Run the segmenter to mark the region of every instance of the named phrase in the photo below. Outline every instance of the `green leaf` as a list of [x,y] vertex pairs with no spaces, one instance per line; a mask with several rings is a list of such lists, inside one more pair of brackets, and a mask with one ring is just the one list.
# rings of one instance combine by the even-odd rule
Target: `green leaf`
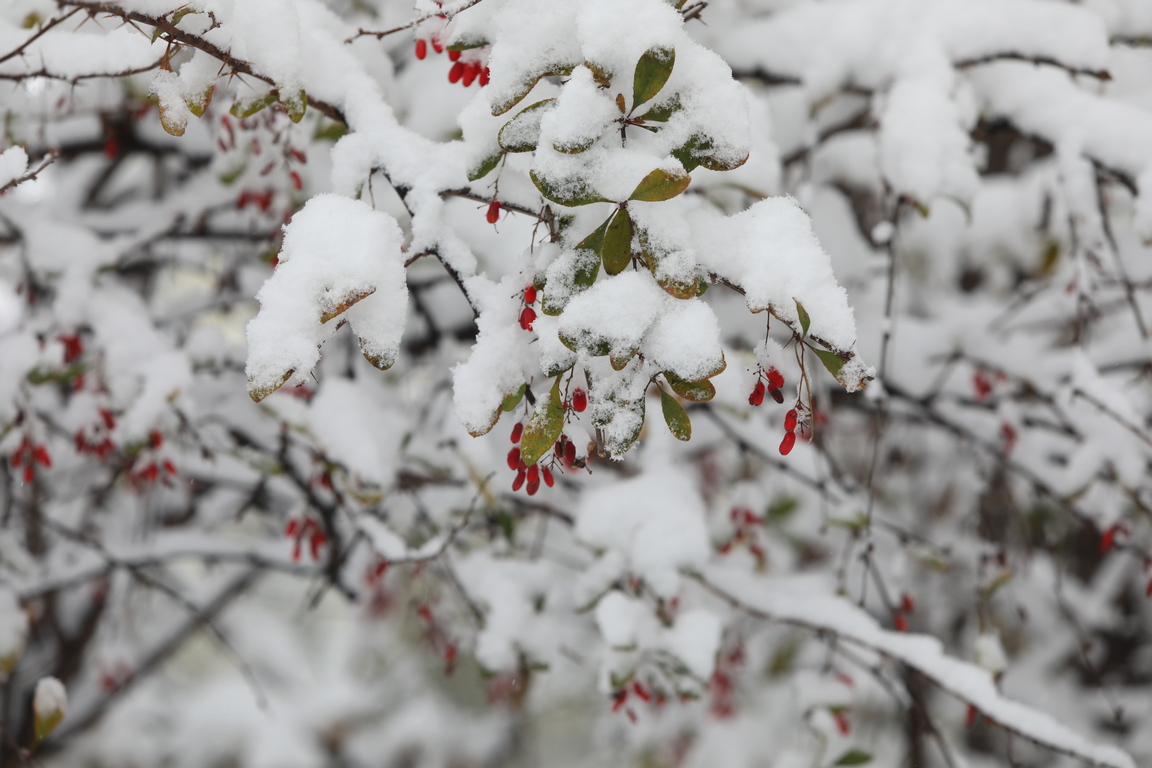
[[716,171],[725,171],[732,170],[744,164],[749,159],[747,155],[737,159],[719,156],[711,139],[700,134],[696,134],[678,149],[673,151],[672,155],[681,162],[686,170],[690,172],[699,166]]
[[490,44],[488,40],[479,36],[462,36],[446,45],[448,51],[460,51],[469,50],[486,46]]
[[810,326],[810,317],[800,301],[794,299],[796,305],[801,327],[801,337],[807,337]]
[[469,181],[476,181],[482,178],[495,169],[504,156],[504,151],[497,151],[482,160],[468,172],[468,177]]
[[307,98],[304,89],[295,89],[288,92],[281,91],[279,100],[289,117],[293,123],[299,123],[304,117],[307,107]]
[[682,441],[690,440],[692,431],[690,419],[684,408],[675,398],[660,387],[661,402],[664,418],[673,436]]
[[603,236],[600,251],[605,270],[610,275],[618,274],[626,269],[631,261],[632,221],[627,209],[620,207],[611,219]]
[[845,361],[834,353],[823,350],[812,348],[813,351],[821,361],[827,369],[835,378],[839,379],[839,375]]
[[659,48],[654,48],[645,52],[638,61],[635,70],[633,87],[633,108],[655,97],[664,86],[669,78],[675,63],[675,53],[673,49]]
[[651,108],[644,114],[635,119],[650,122],[665,122],[675,113],[681,110],[682,107],[678,95],[663,103]]
[[657,168],[647,175],[638,185],[630,196],[630,200],[653,202],[668,200],[680,194],[687,188],[691,181],[691,177],[685,172],[670,172]]
[[500,130],[498,134],[498,142],[502,149],[508,152],[526,152],[535,150],[539,139],[540,121],[547,112],[555,106],[555,99],[547,99],[535,103],[524,109],[506,123]]
[[502,403],[502,410],[505,412],[510,412],[515,409],[522,399],[526,389],[526,385],[521,385],[521,387],[515,392],[505,397]]
[[563,431],[564,423],[564,405],[559,389],[560,378],[557,376],[548,395],[539,399],[534,412],[524,430],[521,440],[521,457],[525,465],[531,466],[553,446]]
[[257,97],[237,99],[229,110],[231,115],[241,119],[249,117],[255,114],[265,108],[275,103],[279,100],[279,95],[278,90],[274,89],[267,93]]
[[685,381],[671,372],[665,371],[664,375],[666,380],[675,393],[684,399],[695,402],[706,402],[713,399],[716,393],[714,385],[709,380],[695,381]]
[[565,64],[556,64],[534,75],[530,75],[520,83],[519,87],[507,98],[492,105],[492,115],[497,116],[506,113],[526,97],[540,79],[546,77],[571,75],[575,65]]
[[854,749],[845,753],[838,759],[834,763],[835,766],[852,766],[865,764],[871,762],[872,758],[872,754]]
[[627,350],[622,356],[617,356],[610,354],[609,359],[611,367],[616,371],[620,371],[624,369],[631,360],[636,354],[639,349]]
[[550,180],[542,177],[533,170],[530,174],[531,179],[541,194],[550,201],[569,207],[574,207],[601,202],[611,202],[591,189],[584,180],[577,179],[575,184],[557,185]]
[[[570,280],[557,279],[557,283],[563,286],[570,285],[569,289],[559,288],[555,291],[544,289],[541,301],[541,309],[544,314],[554,316],[561,314],[571,298],[594,284],[599,272],[601,261],[599,253],[599,243],[608,222],[608,221],[578,246],[575,256],[575,268]],[[595,236],[595,248],[588,247],[583,244]],[[558,299],[557,295],[563,297]]]
[[553,150],[566,154],[578,154],[586,151],[594,145],[598,136],[586,137],[579,141],[571,143],[553,143]]
[[765,518],[768,523],[782,522],[793,514],[799,508],[799,502],[797,498],[792,496],[784,496],[771,504],[766,511]]

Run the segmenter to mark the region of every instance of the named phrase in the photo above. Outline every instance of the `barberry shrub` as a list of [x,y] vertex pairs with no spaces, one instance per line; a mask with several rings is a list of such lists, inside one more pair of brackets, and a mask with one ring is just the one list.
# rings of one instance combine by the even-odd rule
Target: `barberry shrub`
[[1148,704],[1150,362],[1152,18],[1140,0],[740,1],[726,0],[248,0],[12,0],[0,12],[0,618],[0,768],[41,760],[94,765],[875,765],[1046,764],[1061,760],[1127,768],[1152,757]]

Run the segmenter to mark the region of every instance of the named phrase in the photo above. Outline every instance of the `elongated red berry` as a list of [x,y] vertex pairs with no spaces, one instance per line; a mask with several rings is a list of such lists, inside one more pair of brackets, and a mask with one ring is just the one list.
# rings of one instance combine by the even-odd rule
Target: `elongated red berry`
[[527,480],[529,484],[535,483],[538,484],[539,482],[540,468],[539,464],[534,464],[527,469]]
[[773,398],[773,400],[779,404],[781,404],[785,401],[783,395],[779,389],[775,387],[769,386],[768,391],[769,395]]
[[448,81],[453,84],[460,81],[464,73],[464,65],[458,61],[453,64],[448,74]]
[[530,307],[525,307],[521,312],[519,320],[521,328],[530,331],[534,329],[532,325],[536,317],[536,312]]
[[795,431],[797,425],[798,417],[797,411],[795,409],[791,409],[786,414],[784,422],[784,428],[786,432],[791,432]]
[[915,609],[915,601],[911,596],[906,593],[902,595],[901,602],[901,612],[908,614],[914,613]]
[[753,406],[760,406],[763,402],[765,391],[765,384],[761,381],[758,380],[752,392],[749,396],[749,404]]
[[896,612],[894,619],[894,628],[899,632],[907,632],[907,620],[905,616],[902,612]]
[[781,373],[774,367],[770,367],[766,373],[768,383],[772,388],[781,389],[784,387],[785,381]]
[[521,455],[520,447],[513,447],[509,452],[507,456],[507,463],[510,469],[515,470],[520,469]]
[[517,473],[513,482],[512,487],[513,492],[518,491],[523,487],[526,478],[526,474],[525,470],[521,469]]
[[521,438],[523,430],[523,422],[514,425],[511,435],[511,441],[515,443],[519,442]]
[[552,471],[549,467],[545,467],[542,471],[542,475],[544,484],[548,487],[553,487],[555,483],[554,475]]
[[34,461],[48,468],[52,467],[52,460],[45,446],[39,445],[34,448],[33,456]]
[[461,56],[461,51],[457,50],[450,50],[448,53],[448,57],[450,61],[454,62],[458,62]]
[[489,84],[490,78],[490,70],[486,65],[481,71],[479,78],[479,85],[483,87]]
[[570,465],[576,461],[576,450],[574,442],[569,442],[565,444],[564,455],[564,461]]
[[523,299],[526,304],[535,304],[537,297],[537,290],[534,285],[529,285],[524,290]]
[[494,224],[498,222],[501,207],[499,201],[493,199],[489,205],[487,210],[486,217],[487,223]]
[[423,60],[427,55],[427,42],[423,39],[419,39],[415,41],[415,55],[417,59]]
[[537,481],[527,483],[526,491],[529,496],[533,496],[538,492],[540,485],[539,479],[535,480]]
[[435,53],[439,54],[443,52],[443,45],[438,36],[433,35],[431,42],[432,46]]
[[466,63],[462,77],[462,85],[465,87],[470,87],[479,74],[479,69],[477,65],[473,63]]
[[294,518],[285,523],[284,534],[287,537],[295,537],[299,529],[299,520]]
[[779,452],[783,455],[788,455],[792,450],[796,441],[796,434],[793,432],[789,432],[784,437],[779,447]]
[[587,407],[587,394],[582,388],[577,388],[573,391],[571,401],[572,409],[577,412],[583,412]]
[[109,409],[100,409],[99,413],[106,428],[110,430],[115,428],[115,416]]

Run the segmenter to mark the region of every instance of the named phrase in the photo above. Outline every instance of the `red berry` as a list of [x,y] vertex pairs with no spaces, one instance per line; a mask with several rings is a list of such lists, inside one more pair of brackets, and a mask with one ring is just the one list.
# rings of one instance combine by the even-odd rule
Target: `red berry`
[[527,304],[535,304],[537,297],[537,290],[534,285],[529,285],[524,289],[523,296],[524,302]]
[[427,54],[427,42],[423,39],[418,39],[415,43],[415,55],[417,59],[423,60]]
[[915,603],[912,597],[907,594],[903,594],[901,600],[901,611],[904,613],[910,614],[914,612],[915,608]]
[[457,50],[450,50],[448,53],[448,57],[450,61],[454,62],[458,62],[461,56],[461,51]]
[[784,422],[784,429],[788,432],[792,432],[796,429],[798,418],[797,410],[793,409],[787,412]]
[[775,387],[769,386],[768,392],[775,402],[781,405],[784,401],[784,398],[780,390]]
[[973,705],[969,704],[965,716],[965,727],[970,728],[974,726],[976,722],[978,714],[978,710]]
[[554,486],[555,482],[554,475],[550,468],[546,467],[542,470],[543,481],[546,486],[550,488]]
[[299,529],[300,524],[298,519],[290,519],[286,524],[284,530],[284,535],[287,537],[295,537]]
[[485,86],[489,83],[490,79],[490,73],[489,69],[486,65],[481,71],[479,78],[479,84],[481,87]]
[[448,81],[453,84],[460,81],[464,72],[464,65],[458,61],[450,68],[448,75]]
[[177,474],[177,470],[175,465],[171,460],[165,459],[163,463],[163,468],[169,475],[173,475]]
[[574,442],[568,442],[565,446],[564,461],[570,465],[574,463],[576,459],[576,450]]
[[764,383],[758,380],[752,392],[749,396],[749,404],[753,406],[758,406],[762,404],[764,399],[765,387]]
[[901,612],[897,612],[894,617],[894,626],[897,632],[907,632],[907,621],[905,615]]
[[100,409],[99,413],[106,428],[110,430],[115,428],[115,418],[113,413],[107,409]]
[[523,422],[514,425],[511,435],[511,441],[515,443],[519,442],[521,438],[523,430]]
[[488,207],[486,217],[488,223],[495,224],[498,220],[501,207],[499,201],[493,199]]
[[513,447],[509,452],[507,456],[507,463],[510,469],[515,470],[520,469],[521,457],[521,452],[519,447]]
[[42,445],[37,445],[33,451],[33,457],[34,461],[48,468],[52,466],[51,458],[46,448]]
[[580,388],[576,388],[572,393],[571,404],[573,410],[577,412],[583,412],[587,406],[587,395],[584,390]]
[[774,367],[770,367],[766,373],[768,384],[772,387],[778,389],[782,389],[785,383],[785,380],[778,370]]
[[28,464],[24,469],[23,474],[23,480],[26,485],[34,481],[34,470],[32,465]]
[[443,52],[443,45],[440,40],[439,37],[434,35],[431,40],[432,47],[435,53],[439,54]]
[[150,444],[153,449],[159,449],[163,444],[163,435],[157,430],[153,430],[150,434]]
[[535,482],[528,482],[526,489],[527,495],[532,496],[538,492],[540,485],[538,478]]
[[518,491],[523,487],[526,478],[526,474],[525,470],[521,469],[517,473],[513,482],[512,487],[513,492]]
[[525,307],[521,312],[519,320],[521,328],[529,331],[533,330],[532,324],[536,318],[536,312],[530,307]]
[[534,483],[538,485],[539,483],[540,468],[539,464],[533,464],[527,471],[527,480],[530,485]]
[[837,728],[841,735],[848,735],[850,731],[850,724],[845,714],[841,711],[833,712],[833,715]]
[[779,452],[783,455],[788,455],[792,450],[796,441],[796,434],[793,432],[789,432],[784,437],[779,447]]
[[462,85],[469,88],[479,74],[479,69],[477,65],[473,63],[468,63],[465,66],[462,78]]

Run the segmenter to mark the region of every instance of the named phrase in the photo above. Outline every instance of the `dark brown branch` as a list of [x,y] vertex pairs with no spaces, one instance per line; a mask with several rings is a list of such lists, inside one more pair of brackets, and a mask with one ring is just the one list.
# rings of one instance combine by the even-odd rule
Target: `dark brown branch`
[[960,60],[952,64],[958,69],[966,69],[981,65],[1002,61],[1017,61],[1028,62],[1036,65],[1051,66],[1062,69],[1074,75],[1086,75],[1104,81],[1112,80],[1110,73],[1106,70],[1095,70],[1070,66],[1050,57],[1025,55],[1015,52],[1001,52],[984,56]]
[[390,29],[379,31],[373,31],[360,28],[355,35],[347,39],[344,43],[350,43],[363,36],[371,36],[379,40],[386,36],[400,32],[415,27],[424,22],[436,18],[449,20],[458,14],[478,4],[481,0],[469,0],[460,7],[453,9],[440,9],[434,12],[430,12],[415,18],[405,24]]
[[43,26],[20,45],[8,53],[0,56],[0,64],[22,54],[29,46],[53,28],[57,26],[78,13],[80,9],[76,8],[63,16],[55,18]]

